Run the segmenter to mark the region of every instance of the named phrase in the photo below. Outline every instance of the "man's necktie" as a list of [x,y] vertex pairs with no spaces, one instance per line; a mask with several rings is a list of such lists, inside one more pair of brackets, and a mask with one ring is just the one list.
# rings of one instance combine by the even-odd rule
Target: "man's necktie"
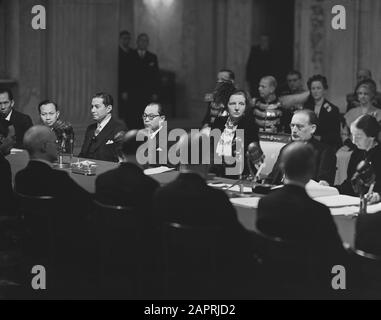
[[94,133],[95,138],[96,137],[100,134],[101,130],[101,128],[102,127],[98,126]]

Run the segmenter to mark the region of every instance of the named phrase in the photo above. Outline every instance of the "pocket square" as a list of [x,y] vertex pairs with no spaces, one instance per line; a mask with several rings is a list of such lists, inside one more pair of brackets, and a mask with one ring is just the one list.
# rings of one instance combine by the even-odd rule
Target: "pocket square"
[[114,142],[113,140],[108,140],[110,141],[107,141],[106,145],[110,145],[115,143]]

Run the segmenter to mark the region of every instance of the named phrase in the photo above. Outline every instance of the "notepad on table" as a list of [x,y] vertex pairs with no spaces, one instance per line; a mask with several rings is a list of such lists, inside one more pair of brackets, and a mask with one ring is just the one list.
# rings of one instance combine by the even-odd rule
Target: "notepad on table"
[[360,198],[351,196],[343,195],[335,195],[337,196],[332,196],[318,197],[313,200],[320,202],[330,208],[346,207],[351,206],[359,206],[360,204]]
[[175,169],[173,168],[169,168],[164,166],[160,166],[162,167],[152,168],[144,170],[145,175],[154,175],[164,173],[169,171],[173,171]]
[[328,196],[334,196],[339,195],[339,191],[336,188],[327,186],[323,186],[321,185],[317,182],[313,180],[309,180],[311,181],[306,185],[306,190],[308,194],[311,198],[323,197]]
[[233,205],[236,205],[250,208],[254,208],[254,209],[258,208],[258,204],[260,199],[260,197],[249,197],[245,198],[231,198],[230,201]]

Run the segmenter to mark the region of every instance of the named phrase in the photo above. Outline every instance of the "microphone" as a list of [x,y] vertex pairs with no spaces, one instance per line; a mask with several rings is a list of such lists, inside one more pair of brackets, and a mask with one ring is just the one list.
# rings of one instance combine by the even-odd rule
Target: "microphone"
[[370,162],[366,160],[362,160],[358,165],[355,173],[351,179],[351,181],[353,188],[356,193],[360,194],[360,214],[367,214],[367,206],[368,196],[373,192],[374,184],[375,186],[376,175],[374,171]]
[[[250,171],[250,175],[253,177],[255,182],[258,180],[261,172],[265,167],[265,156],[262,149],[261,148],[259,142],[253,142],[249,144],[248,149],[246,155],[248,167]],[[258,171],[254,175],[254,168]]]

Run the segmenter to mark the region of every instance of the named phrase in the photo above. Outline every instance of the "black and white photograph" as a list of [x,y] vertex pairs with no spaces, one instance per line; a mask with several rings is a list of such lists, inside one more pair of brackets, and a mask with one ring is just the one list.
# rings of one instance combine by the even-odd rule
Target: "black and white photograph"
[[189,317],[242,319],[245,314],[252,315],[246,301],[281,300],[380,300],[381,294],[381,0],[0,0],[0,300],[129,300],[136,314],[147,319]]

